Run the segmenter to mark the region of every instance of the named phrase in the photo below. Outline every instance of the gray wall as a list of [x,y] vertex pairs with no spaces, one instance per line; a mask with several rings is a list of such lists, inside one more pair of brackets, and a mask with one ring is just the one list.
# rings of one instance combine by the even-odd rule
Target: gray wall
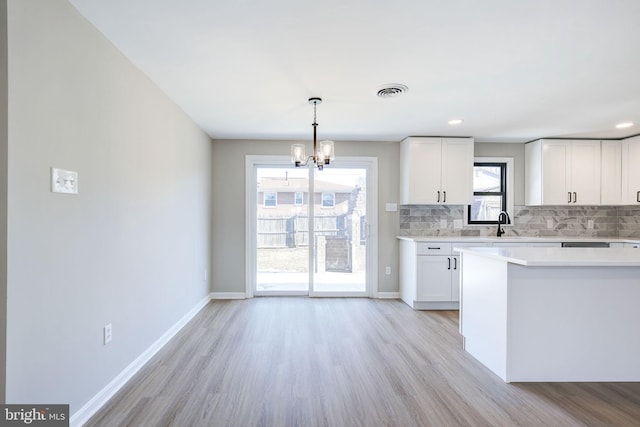
[[[244,168],[246,155],[288,155],[291,141],[284,141],[215,140],[213,146],[213,167],[214,171],[212,191],[218,201],[225,203],[214,203],[213,219],[212,289],[213,292],[245,292],[245,278],[245,172]],[[399,288],[398,283],[398,248],[396,236],[400,234],[399,212],[393,213],[385,212],[385,202],[398,202],[399,186],[399,142],[354,142],[336,141],[336,151],[338,156],[372,156],[378,158],[378,191],[379,252],[378,261],[379,292],[397,292]],[[524,203],[524,144],[486,143],[475,143],[475,153],[477,157],[514,157],[515,204]],[[384,274],[385,266],[392,266],[392,274],[388,276]]]
[[[212,292],[245,292],[245,155],[289,155],[291,141],[214,140],[213,157],[213,186],[212,191],[216,196],[213,213],[213,231]],[[355,142],[335,141],[336,156],[365,156],[378,158],[378,292],[398,292],[398,246],[396,238],[399,232],[399,212],[385,212],[385,202],[398,202],[399,178],[399,142]],[[391,266],[392,274],[388,276],[384,274],[384,266]]]
[[7,252],[7,162],[8,156],[7,123],[8,118],[7,72],[7,0],[0,0],[0,125],[0,403],[5,403],[6,365],[6,350],[7,276],[6,260]]
[[[203,278],[210,261],[211,211],[211,143],[209,138],[170,100],[64,0],[8,0],[8,112],[8,304],[6,401],[16,403],[70,403],[73,414],[200,301],[208,296],[209,284]],[[79,194],[75,196],[50,193],[50,166],[79,172]],[[113,341],[105,346],[102,342],[102,327],[109,322],[113,324]]]

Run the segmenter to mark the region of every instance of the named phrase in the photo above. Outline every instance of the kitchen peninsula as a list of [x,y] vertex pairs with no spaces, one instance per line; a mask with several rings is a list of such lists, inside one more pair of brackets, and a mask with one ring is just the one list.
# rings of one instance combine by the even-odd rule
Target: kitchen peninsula
[[612,248],[460,247],[461,259],[460,331],[464,338],[464,346],[467,351],[506,382],[640,381],[640,309],[640,250],[627,248]]

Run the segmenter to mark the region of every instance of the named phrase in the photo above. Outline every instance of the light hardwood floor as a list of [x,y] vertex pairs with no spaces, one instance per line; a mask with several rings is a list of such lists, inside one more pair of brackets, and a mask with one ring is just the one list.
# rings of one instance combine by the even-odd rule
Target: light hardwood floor
[[270,298],[212,302],[164,348],[98,413],[89,421],[88,426],[476,426],[640,426],[640,383],[540,383],[506,384],[463,351],[456,311],[433,312],[412,310],[400,301],[360,299]]

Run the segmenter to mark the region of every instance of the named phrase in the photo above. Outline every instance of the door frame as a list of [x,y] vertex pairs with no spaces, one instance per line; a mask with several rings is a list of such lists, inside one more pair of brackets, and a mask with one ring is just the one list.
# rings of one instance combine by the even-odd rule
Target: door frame
[[[309,273],[309,292],[287,292],[286,295],[298,294],[313,297],[350,297],[354,296],[369,297],[377,297],[378,291],[378,248],[377,244],[378,236],[378,203],[377,199],[378,185],[378,163],[376,157],[341,157],[331,163],[339,168],[362,168],[367,170],[367,225],[368,229],[367,240],[365,293],[352,294],[347,292],[341,293],[313,292],[312,280],[312,272]],[[256,290],[256,260],[257,256],[256,243],[256,216],[257,194],[255,190],[256,174],[256,168],[261,166],[270,167],[290,167],[292,164],[289,156],[257,155],[245,155],[245,162],[245,298],[253,298]],[[279,292],[270,292],[269,295],[277,296]],[[314,191],[312,185],[308,192]],[[310,230],[310,240],[312,235],[312,230]]]

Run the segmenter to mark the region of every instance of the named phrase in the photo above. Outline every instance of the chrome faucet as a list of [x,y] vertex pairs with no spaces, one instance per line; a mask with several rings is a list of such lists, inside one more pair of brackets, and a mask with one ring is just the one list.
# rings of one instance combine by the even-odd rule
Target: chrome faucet
[[501,237],[506,232],[501,227],[502,224],[510,224],[510,218],[507,212],[505,211],[501,211],[498,216],[498,218],[497,237]]

